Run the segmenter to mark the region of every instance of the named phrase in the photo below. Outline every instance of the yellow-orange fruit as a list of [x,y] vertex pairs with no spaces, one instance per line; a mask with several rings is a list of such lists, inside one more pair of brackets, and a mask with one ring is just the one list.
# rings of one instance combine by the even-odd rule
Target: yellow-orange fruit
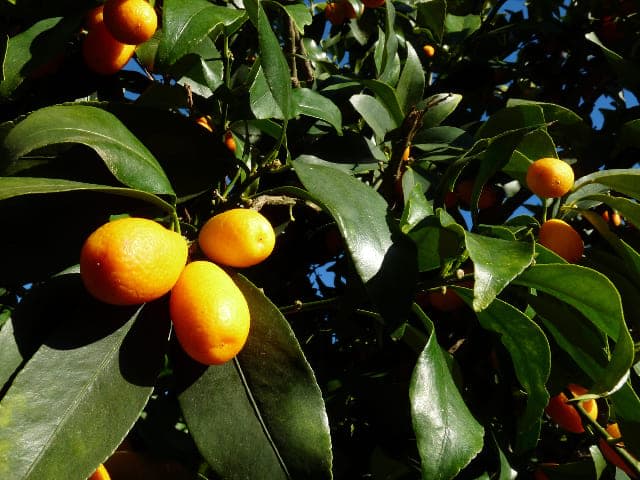
[[[469,209],[471,205],[471,201],[474,184],[473,180],[468,179],[460,182],[455,186],[454,190],[459,202],[460,206],[465,209]],[[483,210],[494,206],[498,201],[498,195],[494,186],[489,184],[484,184],[478,199],[478,209]]]
[[104,5],[100,5],[95,7],[88,12],[85,17],[85,26],[86,30],[90,31],[98,25],[103,23],[103,11]]
[[[583,433],[584,429],[581,416],[574,406],[568,403],[568,399],[564,391],[550,398],[549,402],[545,410],[553,422],[565,430],[574,433]],[[598,413],[598,406],[595,400],[592,399],[580,402],[590,418],[596,420]],[[569,384],[568,389],[574,397],[585,394],[588,390],[578,384]]]
[[528,168],[526,176],[526,182],[529,189],[535,194],[544,198],[556,198],[561,197],[570,191],[573,186],[574,180],[574,173],[570,165],[563,161],[555,158],[542,158],[532,163]]
[[[630,478],[634,479],[638,478],[637,474],[632,470],[624,459],[620,455],[604,438],[600,438],[598,444],[599,447],[603,455],[608,462],[623,470]],[[617,423],[612,423],[607,425],[606,429],[610,436],[616,439],[621,438],[619,427]],[[619,441],[616,445],[619,447],[624,447],[624,443]]]
[[224,265],[236,267],[247,267],[255,265],[266,259],[271,253],[275,245],[275,233],[268,219],[255,210],[236,208],[221,213],[210,218],[201,229],[198,239],[200,247],[206,256],[214,262]]
[[196,119],[196,123],[197,123],[204,128],[210,131],[211,132],[213,132],[213,129],[209,123],[208,119],[204,116],[201,116]]
[[82,44],[82,53],[84,61],[87,67],[94,72],[103,75],[110,75],[115,73],[122,69],[132,57],[135,51],[135,46],[122,43],[114,38],[103,23],[99,23],[92,28],[87,35]]
[[96,298],[107,303],[117,305],[135,305],[154,300],[169,292],[177,280],[187,260],[187,243],[182,236],[149,219],[139,218],[122,218],[102,225],[86,239],[80,254],[80,274],[86,289]]
[[581,259],[584,249],[584,243],[579,233],[571,226],[565,222],[559,219],[552,219],[543,223],[539,231],[539,243],[550,249],[570,263],[576,263]]
[[157,15],[153,7],[145,0],[107,0],[104,6],[104,23],[115,38],[123,43],[137,45],[146,41],[152,37],[157,28]]
[[435,54],[435,48],[431,45],[427,44],[422,47],[423,51],[427,57],[433,57]]
[[622,221],[620,214],[616,211],[613,211],[611,215],[611,224],[612,222],[613,226],[618,227],[621,225]]
[[111,478],[107,470],[103,464],[100,464],[93,474],[87,479],[90,480],[111,480]]
[[401,161],[406,162],[409,160],[411,152],[411,149],[409,145],[407,145],[404,149],[402,154]]
[[224,142],[226,147],[233,153],[235,153],[236,149],[237,148],[235,139],[232,134],[231,131],[227,131],[226,133],[225,131]]
[[198,362],[209,365],[223,364],[238,354],[244,345],[248,336],[250,325],[250,312],[244,296],[228,274],[214,263],[206,261],[196,261],[187,265],[170,293],[170,314],[179,343],[187,354]]

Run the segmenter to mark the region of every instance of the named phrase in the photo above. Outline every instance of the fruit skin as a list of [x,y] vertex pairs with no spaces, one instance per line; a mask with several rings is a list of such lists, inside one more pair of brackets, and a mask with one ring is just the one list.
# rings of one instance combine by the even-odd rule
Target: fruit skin
[[532,163],[528,168],[526,176],[526,182],[529,189],[535,194],[544,198],[556,198],[561,197],[570,191],[573,186],[574,180],[574,174],[570,165],[563,161],[555,158],[542,158]]
[[345,12],[340,2],[328,2],[325,8],[324,13],[327,20],[334,25],[339,25],[343,24],[346,18]]
[[137,45],[150,39],[156,31],[158,22],[157,15],[153,7],[145,0],[108,0],[104,5],[104,23],[115,38],[123,43]]
[[196,119],[196,123],[197,123],[204,128],[210,131],[211,132],[213,132],[213,130],[206,117],[207,116],[201,116]]
[[179,343],[188,355],[198,362],[208,365],[218,365],[226,362],[239,353],[246,341],[250,327],[250,312],[244,296],[228,274],[214,263],[206,261],[194,261],[186,266],[172,290],[170,297],[170,314]]
[[103,464],[100,464],[93,474],[86,480],[111,480],[111,478],[107,470]]
[[385,5],[385,0],[362,0],[362,2],[366,8],[378,8],[384,5]]
[[231,131],[227,131],[226,133],[225,131],[224,141],[225,145],[229,151],[230,150],[233,153],[237,152],[236,151],[237,145],[236,147],[236,142]]
[[[609,443],[604,438],[600,438],[598,444],[599,447],[603,455],[608,462],[623,470],[629,477],[634,479],[638,478],[637,476],[625,461]],[[619,427],[617,423],[612,423],[607,425],[606,429],[610,436],[616,439],[621,437]],[[616,445],[620,447],[624,446],[624,442],[618,442]]]
[[103,13],[104,5],[100,5],[88,11],[85,17],[85,27],[88,32],[93,29],[99,24],[103,23]]
[[82,44],[82,53],[86,66],[94,72],[103,75],[110,75],[115,73],[124,67],[134,54],[135,46],[122,43],[116,40],[111,34],[103,23],[99,23],[90,30]]
[[[568,398],[564,392],[559,393],[550,399],[545,411],[553,421],[565,430],[574,433],[583,433],[584,429],[581,416],[575,407],[568,402]],[[598,408],[596,400],[590,399],[580,403],[587,413],[589,417],[595,420],[598,414]],[[585,394],[588,389],[576,384],[569,384],[567,388],[574,397]]]
[[584,243],[579,233],[571,226],[562,220],[558,219],[552,219],[543,223],[539,231],[539,243],[553,251],[570,263],[576,263],[581,259],[584,249]]
[[[460,206],[464,209],[468,210],[471,205],[471,200],[474,184],[474,180],[468,179],[460,182],[455,186],[454,191],[459,201]],[[478,200],[478,210],[483,210],[492,207],[498,203],[498,195],[494,186],[488,184],[484,184]]]
[[255,210],[236,208],[221,213],[209,219],[201,229],[198,240],[201,249],[209,259],[219,264],[241,268],[255,265],[266,259],[271,253],[275,245],[275,233],[268,219]]
[[119,305],[135,305],[154,300],[169,292],[177,280],[187,260],[187,243],[181,235],[171,231],[154,221],[142,218],[122,218],[102,225],[86,239],[80,254],[80,274],[86,289],[97,299],[110,304]]
[[435,49],[432,45],[426,44],[422,48],[425,55],[430,58],[434,56],[435,54]]

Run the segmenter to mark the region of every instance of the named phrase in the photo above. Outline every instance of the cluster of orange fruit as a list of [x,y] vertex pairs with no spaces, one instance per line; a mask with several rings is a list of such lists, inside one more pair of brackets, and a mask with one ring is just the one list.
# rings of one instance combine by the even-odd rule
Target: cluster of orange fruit
[[[228,150],[229,150],[233,153],[235,153],[237,147],[235,139],[231,131],[227,130],[224,135],[223,141]],[[203,115],[196,118],[195,122],[213,134],[213,128],[211,124],[208,116]]]
[[326,3],[324,12],[326,19],[334,25],[342,25],[345,21],[358,18],[363,14],[365,8],[379,8],[385,4],[385,0],[364,0],[352,2],[348,0],[331,0]]
[[[550,419],[562,429],[575,434],[581,434],[585,432],[582,417],[563,391],[551,397],[545,410]],[[614,422],[606,425],[606,431],[610,439],[600,438],[597,444],[606,460],[624,471],[632,478],[639,478],[610,443],[614,443],[618,447],[623,448],[624,444],[620,440],[621,436],[618,424]],[[595,421],[598,416],[598,405],[595,398],[578,402],[588,417]],[[579,384],[568,384],[567,389],[574,398],[586,394],[588,390]],[[536,479],[543,479],[547,477],[542,470],[537,470]]]
[[275,233],[269,221],[258,212],[250,209],[234,208],[216,215],[206,222],[199,233],[198,242],[200,249],[209,260],[197,260],[188,263],[188,243],[182,236],[149,219],[128,217],[115,220],[100,226],[86,240],[80,253],[80,275],[87,291],[100,301],[115,305],[136,305],[155,300],[170,292],[169,305],[170,315],[178,341],[186,353],[198,362],[209,365],[221,364],[235,357],[243,347],[248,336],[250,324],[249,308],[243,294],[223,268],[217,265],[242,268],[258,264],[270,256],[275,244]]
[[103,75],[109,75],[118,72],[133,56],[136,46],[150,39],[156,31],[158,22],[157,15],[153,7],[145,0],[107,0],[104,4],[94,8],[88,13],[85,24],[87,34],[82,45],[82,54],[87,67],[94,72]]
[[[532,163],[528,168],[526,176],[526,182],[529,189],[544,200],[548,198],[560,198],[570,191],[574,183],[574,173],[570,165],[558,158],[542,158]],[[539,231],[539,243],[548,248],[570,263],[578,262],[581,258],[584,250],[584,243],[580,235],[571,225],[560,219],[549,219],[542,224]]]

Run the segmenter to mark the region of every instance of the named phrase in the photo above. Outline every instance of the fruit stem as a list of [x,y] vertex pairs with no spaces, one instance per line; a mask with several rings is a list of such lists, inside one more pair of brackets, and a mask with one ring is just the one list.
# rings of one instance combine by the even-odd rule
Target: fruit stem
[[547,215],[548,209],[547,200],[546,198],[542,198],[543,209],[542,212],[542,223],[545,223],[547,220]]
[[179,234],[181,234],[181,230],[180,223],[176,210],[173,210],[171,216],[172,230]]
[[[229,91],[231,88],[231,64],[230,59],[231,55],[229,47],[229,39],[228,35],[224,34],[223,37],[223,48],[224,82],[225,86]],[[228,102],[224,102],[224,105],[222,111],[222,124],[224,132],[228,129],[227,121],[228,123],[228,112],[229,106]]]
[[636,477],[640,478],[640,464],[626,449],[611,442],[614,438],[595,420],[590,417],[580,402],[571,403],[577,410],[583,418],[583,420],[586,420],[597,433],[601,437],[605,439],[609,444],[624,460],[630,468],[636,475]]

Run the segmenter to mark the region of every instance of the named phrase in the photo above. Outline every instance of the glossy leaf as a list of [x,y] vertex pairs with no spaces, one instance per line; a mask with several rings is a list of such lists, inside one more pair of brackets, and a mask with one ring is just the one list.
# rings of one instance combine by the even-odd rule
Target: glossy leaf
[[10,162],[15,162],[25,155],[39,148],[65,143],[81,143],[95,150],[115,177],[121,182],[129,187],[154,193],[174,195],[172,187],[161,166],[145,146],[111,113],[96,107],[81,105],[61,105],[42,108],[29,115],[12,129],[5,138],[3,146]]
[[377,137],[381,139],[390,131],[399,126],[380,102],[371,96],[362,94],[351,96],[350,102],[356,110],[372,129]]
[[251,21],[258,32],[258,40],[260,51],[259,61],[264,73],[270,91],[285,119],[290,119],[294,111],[292,99],[291,76],[287,62],[281,49],[279,41],[271,27],[269,20],[259,0],[245,0],[245,7]]
[[501,169],[512,177],[520,181],[522,185],[526,185],[526,173],[531,162],[541,158],[548,157],[557,158],[556,146],[551,136],[547,133],[546,129],[540,128],[529,133],[524,136],[516,148],[507,164]]
[[441,124],[456,108],[462,99],[462,95],[454,93],[441,93],[429,97],[423,102],[427,110],[423,118],[422,127],[424,129],[435,127]]
[[[106,306],[86,297],[79,275],[75,275],[74,299],[49,311],[49,315],[63,315],[59,325],[18,374],[0,405],[0,420],[3,426],[0,432],[0,467],[2,476],[18,479],[70,478],[85,479],[116,448],[138,417],[152,391],[156,376],[162,364],[169,328],[167,314],[150,306],[137,309]],[[15,332],[19,331],[19,324],[14,324]]]
[[255,78],[249,90],[251,111],[258,120],[277,119],[284,119],[283,114],[271,91],[262,67],[259,67]]
[[407,56],[405,64],[400,76],[396,89],[400,106],[405,114],[422,99],[425,86],[425,77],[420,60],[411,44],[407,42]]
[[304,27],[312,23],[312,17],[310,12],[308,6],[303,3],[299,3],[289,4],[283,5],[279,3],[275,3],[284,9],[284,10],[294,22],[295,26],[299,33],[304,33]]
[[610,361],[603,376],[597,380],[592,388],[595,394],[612,391],[627,374],[633,362],[633,342],[625,323],[619,294],[611,282],[603,275],[595,271],[575,265],[548,264],[530,267],[513,282],[537,289],[554,296],[574,307],[599,329],[616,342]]
[[79,25],[78,17],[71,16],[67,18],[54,17],[40,20],[27,29],[8,39],[2,63],[2,79],[0,83],[0,103],[9,99],[26,79],[37,73],[38,69],[62,55],[67,44],[77,32]]
[[636,63],[625,59],[620,55],[604,45],[593,31],[585,35],[585,38],[599,47],[602,51],[606,59],[622,83],[628,88],[637,88],[638,82],[640,79],[640,69]]
[[377,100],[384,106],[391,116],[396,125],[401,125],[404,119],[404,113],[402,108],[401,108],[396,89],[385,83],[378,80],[363,80],[361,83],[375,94]]
[[434,42],[439,43],[442,41],[444,33],[447,4],[445,0],[435,0],[427,2],[420,2],[416,4],[417,12],[417,24],[422,29],[426,29],[430,34]]
[[355,267],[368,292],[371,299],[383,315],[395,319],[402,318],[402,310],[406,311],[410,305],[417,272],[416,268],[415,251],[410,241],[387,223],[387,203],[375,190],[349,175],[328,167],[306,163],[298,160],[293,164],[298,177],[314,200],[332,215],[339,228]]
[[473,309],[478,312],[483,310],[489,306],[500,292],[515,278],[523,272],[531,263],[534,257],[535,248],[533,240],[527,242],[521,241],[509,241],[497,238],[493,238],[465,231],[465,244],[474,265],[474,290]]
[[448,36],[454,38],[456,42],[460,42],[471,35],[481,27],[481,19],[479,15],[471,15],[459,16],[447,13],[445,20],[445,31]]
[[167,213],[172,213],[175,209],[169,204],[153,194],[138,190],[85,183],[61,179],[47,178],[15,177],[0,177],[0,201],[10,198],[27,195],[54,193],[74,191],[93,191],[107,193],[142,200],[163,209]]
[[640,200],[640,170],[636,169],[610,169],[595,172],[584,176],[575,181],[573,191],[577,194],[571,197],[572,201],[581,198],[577,193],[582,187],[595,183],[609,187],[610,189]]
[[470,412],[452,378],[449,363],[442,348],[438,345],[432,323],[418,307],[413,308],[430,330],[428,341],[418,360],[411,378],[409,394],[413,425],[421,461],[423,480],[437,480],[452,479],[482,450],[484,430]]
[[325,121],[334,127],[340,135],[342,132],[342,115],[339,109],[332,101],[315,91],[307,88],[297,88],[292,91],[293,100],[296,106],[296,114],[305,115]]
[[195,0],[187,2],[176,0],[166,0],[163,4],[163,19],[162,36],[159,43],[157,57],[160,68],[166,68],[172,65],[186,55],[194,52],[205,38],[213,32],[221,32],[223,27],[235,23],[244,15],[244,11],[214,5],[205,0]]
[[434,211],[432,203],[427,200],[420,185],[416,185],[410,192],[404,208],[400,224],[402,232],[406,234],[419,224],[423,220],[428,217],[434,215]]
[[276,307],[249,281],[238,275],[232,275],[249,303],[252,324],[248,340],[237,359],[222,365],[207,367],[187,361],[184,370],[178,372],[184,382],[192,378],[178,397],[190,431],[201,452],[218,477],[223,479],[259,478],[280,479],[295,478],[330,479],[332,456],[328,422],[320,390],[313,374],[288,323]]
[[523,105],[517,104],[500,110],[489,117],[481,126],[478,130],[475,136],[476,139],[491,138],[503,134],[507,131],[530,127],[537,127],[544,126],[545,122],[545,117],[542,107],[535,104],[527,104]]
[[[516,376],[518,380],[527,394],[527,399],[526,409],[518,419],[518,429],[516,439],[516,443],[518,451],[527,451],[533,449],[536,445],[540,432],[542,414],[549,400],[549,395],[545,386],[551,372],[551,353],[547,339],[539,326],[523,313],[511,305],[499,299],[495,299],[487,308],[477,313],[478,320],[483,327],[499,334],[501,341],[511,356]],[[467,303],[475,302],[470,290],[454,286],[454,288]]]
[[387,1],[385,11],[385,33],[384,37],[380,37],[380,41],[384,40],[384,46],[382,50],[382,57],[378,72],[378,80],[387,83],[391,85],[395,85],[398,79],[399,69],[398,40],[394,28],[396,15],[393,3]]

